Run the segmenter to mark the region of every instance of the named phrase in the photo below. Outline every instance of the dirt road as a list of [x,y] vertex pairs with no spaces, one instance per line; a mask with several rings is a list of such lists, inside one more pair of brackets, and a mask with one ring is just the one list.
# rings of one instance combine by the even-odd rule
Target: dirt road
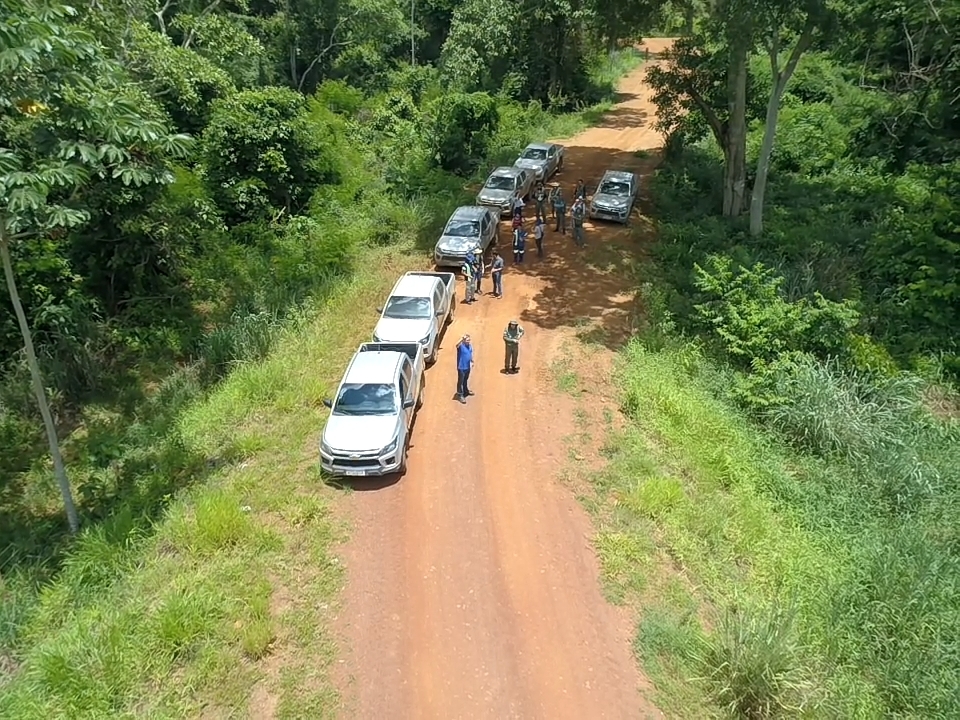
[[[560,392],[549,370],[573,328],[593,325],[601,342],[615,343],[623,334],[633,303],[621,273],[605,272],[596,250],[638,241],[617,227],[586,225],[587,251],[575,249],[571,236],[548,232],[542,261],[529,241],[525,265],[516,268],[508,258],[502,300],[483,295],[473,306],[461,304],[427,380],[425,404],[418,417],[406,475],[393,485],[359,487],[345,499],[356,527],[341,555],[347,569],[347,586],[340,620],[345,641],[342,717],[369,719],[584,719],[660,717],[642,691],[644,683],[630,652],[631,621],[603,599],[591,541],[593,528],[570,490],[557,483],[556,476],[567,459],[574,427],[572,398]],[[657,149],[662,140],[651,127],[652,111],[641,67],[622,82],[618,105],[599,126],[563,142],[569,147],[564,169],[557,177],[569,200],[578,177],[594,186],[608,166],[649,171],[656,160],[638,150]],[[477,361],[471,384],[476,394],[465,406],[455,401],[455,344],[464,332],[473,335]],[[512,317],[525,327],[518,375],[503,375],[503,329]],[[653,40],[650,51],[663,49]]]

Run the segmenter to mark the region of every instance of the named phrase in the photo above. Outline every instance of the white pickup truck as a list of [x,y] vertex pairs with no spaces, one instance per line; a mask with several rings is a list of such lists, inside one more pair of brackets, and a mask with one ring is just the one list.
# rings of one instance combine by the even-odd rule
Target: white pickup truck
[[365,343],[359,347],[347,368],[334,398],[322,401],[331,411],[320,441],[320,465],[326,473],[334,477],[377,476],[405,471],[408,442],[416,411],[423,403],[425,363],[421,343]]
[[374,330],[373,337],[374,342],[402,343],[414,342],[422,344],[427,362],[431,364],[436,361],[442,328],[454,320],[456,309],[456,277],[454,273],[444,272],[408,272],[397,281],[383,308],[377,308],[381,316]]

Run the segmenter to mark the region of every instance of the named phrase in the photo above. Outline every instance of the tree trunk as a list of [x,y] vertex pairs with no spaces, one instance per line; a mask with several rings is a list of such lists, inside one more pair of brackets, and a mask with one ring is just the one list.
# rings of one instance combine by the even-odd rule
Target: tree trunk
[[800,58],[813,41],[814,27],[813,19],[808,19],[800,36],[790,55],[786,65],[781,72],[779,64],[779,44],[775,39],[770,45],[769,52],[772,75],[772,87],[766,110],[764,134],[760,150],[750,204],[749,231],[754,238],[762,234],[764,202],[772,151],[774,146],[783,93],[798,64]]
[[763,216],[765,192],[776,132],[782,92],[775,76],[766,111],[764,133],[757,163],[757,171],[753,186],[750,206],[749,229],[750,235],[756,237],[762,233],[763,225]]
[[61,492],[70,529],[75,534],[79,529],[79,520],[61,453],[55,425],[53,421],[35,351],[29,326],[16,286],[8,240],[0,226],[0,252],[6,283],[22,335],[34,391],[42,417],[53,461],[55,476]]
[[725,138],[724,150],[725,162],[723,204],[723,216],[728,217],[738,217],[744,208],[746,177],[746,98],[748,47],[739,43],[730,51],[734,54],[731,59],[729,83],[729,121]]

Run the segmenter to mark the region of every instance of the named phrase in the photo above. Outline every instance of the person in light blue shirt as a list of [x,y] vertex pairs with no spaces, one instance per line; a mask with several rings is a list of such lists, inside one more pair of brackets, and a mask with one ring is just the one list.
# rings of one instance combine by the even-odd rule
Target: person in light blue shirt
[[474,363],[473,356],[473,348],[469,334],[465,334],[457,345],[457,364],[458,376],[457,395],[459,400],[462,404],[466,404],[466,397],[474,395],[469,389],[469,377]]

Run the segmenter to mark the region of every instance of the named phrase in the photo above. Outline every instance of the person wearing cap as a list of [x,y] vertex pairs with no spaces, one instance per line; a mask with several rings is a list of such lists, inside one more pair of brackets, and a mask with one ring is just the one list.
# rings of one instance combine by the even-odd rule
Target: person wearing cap
[[482,295],[481,284],[485,268],[483,253],[481,249],[478,246],[474,252],[475,254],[474,271],[476,286],[476,294]]
[[474,395],[469,389],[469,379],[470,373],[474,364],[473,355],[473,350],[470,335],[465,333],[461,338],[456,347],[458,379],[457,386],[457,397],[462,404],[466,404],[466,397]]
[[504,371],[507,373],[514,373],[518,372],[519,343],[524,333],[523,329],[519,324],[517,320],[511,320],[508,324],[503,334],[505,345],[505,364]]

